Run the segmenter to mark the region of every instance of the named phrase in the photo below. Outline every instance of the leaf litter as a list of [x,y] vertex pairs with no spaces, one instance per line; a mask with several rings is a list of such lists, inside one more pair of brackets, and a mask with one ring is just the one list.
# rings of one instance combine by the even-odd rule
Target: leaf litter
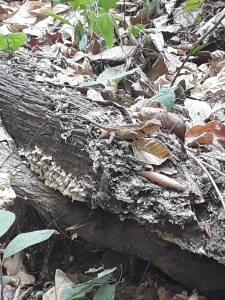
[[[155,169],[154,180],[147,168],[138,174],[145,175],[152,181],[178,190],[178,193],[185,191],[186,195],[201,195],[202,199],[209,197],[224,202],[225,185],[221,180],[218,171],[224,174],[225,120],[225,83],[225,56],[223,36],[221,31],[224,20],[214,29],[215,23],[224,15],[222,2],[212,2],[213,16],[204,1],[187,1],[181,4],[174,1],[162,2],[155,0],[142,3],[131,1],[121,1],[111,7],[105,7],[106,11],[110,9],[110,15],[101,15],[98,19],[98,35],[92,23],[87,23],[83,6],[76,7],[76,3],[64,4],[64,1],[45,3],[34,1],[22,3],[5,3],[0,5],[0,18],[2,22],[0,28],[1,40],[8,36],[1,49],[7,50],[7,44],[12,43],[8,50],[12,50],[17,40],[11,34],[18,32],[27,34],[27,41],[14,55],[20,59],[40,66],[40,71],[32,80],[63,88],[63,92],[76,89],[94,100],[102,102],[113,101],[125,108],[133,123],[138,123],[156,118],[161,122],[161,128],[152,134],[149,139],[134,137],[134,157]],[[216,165],[216,170],[208,170],[212,176],[208,195],[204,191],[204,180],[198,177],[197,190],[193,191],[187,184],[175,176],[176,172],[166,179],[157,175],[165,176],[169,174],[168,159],[177,169],[180,162],[178,153],[183,151],[188,166],[186,176],[194,177],[203,171],[197,165],[198,160],[212,167]],[[215,234],[203,217],[202,223],[206,224],[206,233],[211,237]],[[213,188],[218,180],[220,194],[215,196]],[[89,8],[89,21],[96,17]],[[168,185],[167,180],[176,181],[175,185]],[[202,39],[199,47],[195,47],[196,41]],[[194,174],[190,165],[195,163]],[[196,292],[189,299],[196,298]],[[165,290],[165,297],[170,297]],[[182,66],[180,73],[176,71]],[[159,169],[163,174],[157,173]]]

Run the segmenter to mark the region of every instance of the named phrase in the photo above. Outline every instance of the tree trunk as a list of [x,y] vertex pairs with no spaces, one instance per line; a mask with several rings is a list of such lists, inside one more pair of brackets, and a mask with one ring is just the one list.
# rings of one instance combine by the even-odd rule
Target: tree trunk
[[[154,184],[137,175],[138,171],[145,169],[145,165],[133,156],[131,144],[116,137],[110,145],[99,139],[99,130],[81,118],[56,114],[57,108],[64,107],[69,112],[87,115],[103,116],[107,110],[75,93],[65,94],[59,89],[44,91],[7,73],[0,67],[0,103],[3,123],[20,151],[21,158],[15,151],[1,167],[1,171],[10,172],[16,168],[16,174],[11,176],[11,183],[17,195],[17,199],[13,209],[17,215],[22,215],[26,205],[30,205],[51,224],[55,219],[57,224],[63,230],[84,221],[89,225],[74,229],[79,237],[96,247],[110,248],[131,253],[148,260],[174,279],[191,288],[197,288],[204,293],[216,289],[223,289],[225,276],[223,240],[224,236],[222,218],[218,218],[218,213],[211,216],[212,225],[210,238],[202,229],[194,217],[196,212],[199,219],[210,220],[210,214],[207,210],[205,200],[192,177],[191,169],[187,168],[187,157],[180,150],[176,152],[177,160],[177,178],[184,183],[186,188],[184,192],[177,191]],[[217,212],[220,205],[211,203],[211,207]],[[195,202],[195,214],[192,210],[191,201],[194,197]],[[172,149],[179,147],[169,140]],[[24,158],[28,161],[30,168],[23,162]],[[170,139],[162,135],[162,140]],[[55,100],[61,97],[61,101]],[[38,174],[38,178],[32,171]]]

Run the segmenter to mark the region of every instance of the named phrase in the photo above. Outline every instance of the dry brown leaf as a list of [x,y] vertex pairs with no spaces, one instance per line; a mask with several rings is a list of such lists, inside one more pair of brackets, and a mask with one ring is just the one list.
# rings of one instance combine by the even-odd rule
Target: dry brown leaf
[[148,76],[151,81],[154,81],[162,75],[169,74],[168,68],[167,67],[163,59],[159,57],[156,62],[155,62],[147,73],[146,75]]
[[160,298],[160,300],[171,300],[172,296],[172,292],[168,290],[167,292],[166,290],[165,294],[164,292]]
[[141,24],[147,24],[148,22],[148,14],[144,11],[146,10],[143,9],[139,10],[137,14],[135,15],[137,16],[131,17],[130,18],[130,23],[133,25],[140,23]]
[[152,138],[148,138],[150,139],[138,139],[135,144],[136,148],[138,148],[138,149],[149,153],[156,157],[156,158],[163,159],[164,162],[166,158],[167,159],[170,154],[170,150],[160,141],[156,139]]
[[221,70],[225,65],[225,52],[220,50],[217,50],[211,53],[211,55],[212,61],[211,59],[209,70],[210,76],[214,76],[221,71]]
[[138,139],[136,143],[136,146],[141,150],[146,151],[159,157],[163,158],[168,157],[169,153],[170,155],[170,150],[160,141],[156,139],[152,138],[148,138],[150,139]]
[[27,285],[31,284],[35,282],[35,277],[33,275],[27,274],[27,272],[24,266],[23,265],[20,271],[19,271],[15,277],[15,278],[19,278],[22,284],[23,285]]
[[170,133],[174,133],[179,137],[182,139],[184,139],[186,128],[182,120],[175,114],[168,112],[160,112],[162,113],[157,113],[155,116],[156,119],[160,120],[163,127],[170,131]]
[[204,126],[198,125],[197,125],[188,130],[185,136],[185,141],[186,145],[190,146],[209,145],[213,143],[213,134],[210,130],[206,130]]
[[155,300],[159,297],[157,297],[157,293],[154,287],[149,287],[146,291],[137,298],[137,300]]
[[185,136],[185,141],[188,146],[190,146],[209,145],[213,143],[213,140],[215,140],[219,143],[224,147],[225,147],[225,125],[222,123],[218,121],[212,121],[203,126],[199,125],[195,126],[188,130]]
[[157,173],[149,171],[142,171],[138,172],[138,174],[147,179],[165,186],[170,187],[176,189],[180,191],[184,191],[185,189],[182,185],[175,180],[168,177],[164,175]]
[[174,297],[170,299],[172,300],[188,300],[189,297],[186,295],[180,294],[176,294],[173,296]]

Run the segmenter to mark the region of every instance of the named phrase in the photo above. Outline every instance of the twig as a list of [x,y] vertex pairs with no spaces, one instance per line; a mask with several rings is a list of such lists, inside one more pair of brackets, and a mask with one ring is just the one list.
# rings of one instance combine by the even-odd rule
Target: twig
[[225,177],[225,173],[222,172],[213,166],[203,161],[201,161],[202,163],[215,171],[221,175]]
[[194,50],[208,35],[212,33],[217,26],[225,17],[225,13],[224,13],[215,24],[212,28],[211,30],[210,30],[206,33],[197,41],[196,42],[190,51],[187,55],[177,72],[170,86],[173,86],[175,81],[180,73],[181,70],[187,61],[189,57],[190,57]]
[[225,211],[225,202],[215,182],[211,176],[208,171],[199,159],[194,156],[187,148],[185,145],[186,150],[188,155],[196,161],[202,168],[208,176],[216,191],[221,201],[222,205]]
[[221,161],[223,161],[224,163],[225,159],[225,158],[217,157],[209,155],[204,153],[204,156],[215,159]]

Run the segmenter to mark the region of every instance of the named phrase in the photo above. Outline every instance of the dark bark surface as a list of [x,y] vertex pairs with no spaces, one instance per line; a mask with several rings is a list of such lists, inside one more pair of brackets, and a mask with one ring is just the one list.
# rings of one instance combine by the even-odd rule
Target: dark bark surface
[[[0,68],[0,103],[3,123],[18,148],[24,148],[20,153],[25,156],[33,170],[38,173],[43,182],[25,165],[20,160],[16,153],[11,156],[3,166],[2,171],[8,171],[19,162],[21,168],[12,179],[12,185],[18,196],[19,205],[15,205],[14,209],[18,210],[20,206],[31,205],[50,223],[57,219],[57,225],[63,230],[86,219],[88,215],[93,223],[78,230],[79,236],[96,247],[110,248],[132,253],[148,260],[174,279],[192,288],[198,288],[203,292],[224,288],[225,267],[215,260],[223,261],[223,215],[219,211],[220,205],[210,204],[215,211],[213,218],[212,236],[208,237],[196,221],[190,202],[190,197],[194,198],[196,204],[195,209],[199,218],[204,216],[204,220],[209,219],[209,213],[206,208],[208,204],[203,197],[196,185],[188,170],[187,158],[181,150],[174,152],[179,162],[177,166],[177,178],[185,184],[186,189],[183,193],[148,182],[144,179],[137,176],[137,171],[143,170],[145,166],[132,155],[132,149],[130,143],[117,138],[109,145],[98,139],[99,134],[97,129],[81,119],[56,115],[56,109],[64,103],[69,106],[68,110],[91,116],[93,113],[98,117],[105,114],[106,110],[74,92],[65,94],[59,89],[48,89],[43,92],[40,87],[30,84],[28,79],[24,80],[15,76],[11,70]],[[179,147],[171,141],[167,141],[173,150]],[[73,203],[62,195],[75,199]],[[50,189],[47,185],[61,192]]]

